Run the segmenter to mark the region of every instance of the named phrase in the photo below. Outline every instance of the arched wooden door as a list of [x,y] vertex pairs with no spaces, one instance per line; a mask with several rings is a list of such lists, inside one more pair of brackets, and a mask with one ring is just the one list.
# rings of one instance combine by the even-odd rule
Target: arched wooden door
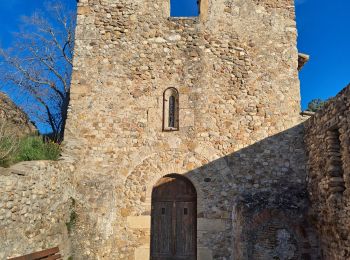
[[152,195],[151,230],[151,260],[196,260],[196,235],[197,231],[196,222],[196,209],[197,198],[196,191],[192,183],[186,178],[180,175],[172,174],[164,177],[157,183],[153,189]]

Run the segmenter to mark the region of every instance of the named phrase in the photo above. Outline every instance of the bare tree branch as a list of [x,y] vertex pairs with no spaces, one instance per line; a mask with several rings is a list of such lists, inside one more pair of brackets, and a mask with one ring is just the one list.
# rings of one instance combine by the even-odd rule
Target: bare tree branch
[[63,137],[69,99],[69,91],[71,76],[74,41],[75,19],[75,14],[66,10],[62,3],[57,0],[54,2],[47,2],[45,12],[35,12],[31,17],[24,17],[20,32],[16,32],[16,39],[11,48],[7,49],[0,48],[0,69],[5,72],[0,74],[0,83],[14,90],[22,101],[21,105],[33,121],[42,125],[52,130],[52,135],[56,137],[56,141],[62,141]]

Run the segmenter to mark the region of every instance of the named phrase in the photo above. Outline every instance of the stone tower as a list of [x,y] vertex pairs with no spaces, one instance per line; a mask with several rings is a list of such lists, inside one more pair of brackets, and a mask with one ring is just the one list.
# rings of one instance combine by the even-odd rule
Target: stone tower
[[300,123],[300,101],[296,39],[297,35],[293,0],[201,0],[199,4],[200,14],[197,18],[170,18],[170,0],[80,0],[78,4],[78,20],[70,107],[65,139],[65,159],[71,166],[76,203],[77,223],[72,236],[75,259],[257,259],[295,259],[312,254],[311,235],[304,219],[305,199],[299,190],[305,187],[305,160]]

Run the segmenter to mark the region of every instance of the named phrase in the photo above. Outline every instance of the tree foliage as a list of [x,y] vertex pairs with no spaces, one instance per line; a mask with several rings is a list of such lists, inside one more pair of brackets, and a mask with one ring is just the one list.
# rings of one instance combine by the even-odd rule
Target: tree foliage
[[47,132],[51,132],[50,136],[56,141],[60,142],[63,138],[65,122],[67,115],[67,110],[69,102],[69,92],[71,77],[74,44],[75,14],[67,9],[61,2],[57,1],[47,2],[45,10],[35,12],[31,17],[23,17],[20,31],[14,34],[16,39],[12,46],[6,49],[0,48],[0,60],[1,68],[0,75],[1,85],[6,85],[12,92],[17,94],[21,106],[30,118],[34,122]]
[[324,101],[325,100],[322,100],[318,98],[319,99],[314,99],[309,102],[308,104],[307,111],[316,112],[322,109],[329,101],[329,99]]

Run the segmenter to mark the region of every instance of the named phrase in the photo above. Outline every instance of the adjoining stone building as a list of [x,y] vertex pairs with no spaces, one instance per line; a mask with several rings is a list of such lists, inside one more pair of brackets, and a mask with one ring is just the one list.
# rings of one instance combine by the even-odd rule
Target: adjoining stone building
[[306,147],[308,154],[308,186],[309,194],[312,205],[312,213],[310,214],[317,228],[320,238],[323,259],[350,259],[350,145],[350,85],[325,105],[322,110],[306,122],[306,133],[305,137]]
[[172,257],[194,259],[317,259],[317,241],[305,216],[308,204],[305,192],[306,158],[303,146],[303,128],[301,124],[298,70],[297,34],[293,1],[219,0],[203,0],[199,2],[200,15],[193,18],[170,18],[170,1],[151,0],[81,0],[78,4],[78,19],[69,116],[66,129],[64,157],[72,161],[74,187],[78,220],[72,240],[73,253],[84,259],[149,259],[168,259]]

